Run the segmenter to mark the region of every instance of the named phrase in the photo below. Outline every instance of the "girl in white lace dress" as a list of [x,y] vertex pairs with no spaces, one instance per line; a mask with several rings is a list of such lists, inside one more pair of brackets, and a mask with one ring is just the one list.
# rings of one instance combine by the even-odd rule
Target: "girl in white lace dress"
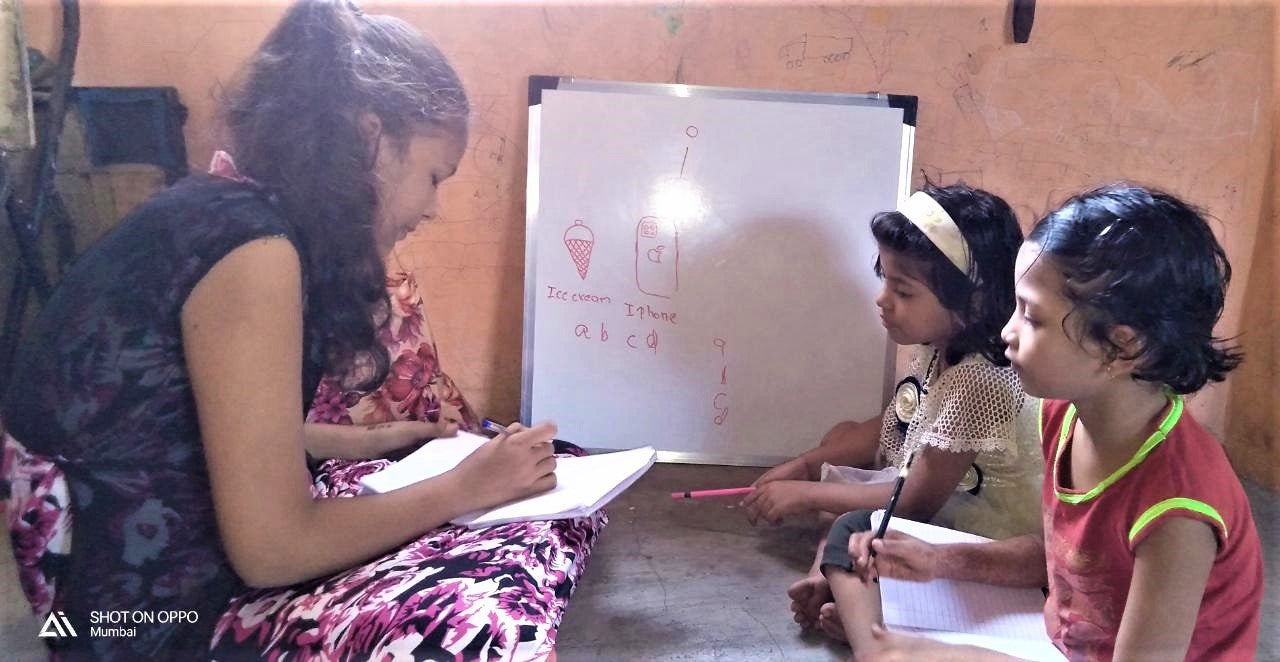
[[[811,512],[845,515],[837,520],[830,534],[847,540],[848,532],[869,527],[869,511],[886,506],[898,468],[913,456],[912,469],[894,515],[943,524],[982,535],[999,537],[1031,532],[1039,526],[1038,491],[1041,465],[1033,408],[1005,357],[999,331],[1014,307],[1011,274],[1022,235],[1013,212],[1001,198],[963,184],[917,192],[894,211],[877,214],[870,225],[880,250],[876,268],[885,285],[877,301],[889,337],[900,345],[919,345],[881,420],[837,423],[817,447],[763,474],[743,504],[751,521],[777,522],[790,515]],[[824,544],[820,544],[810,574],[789,589],[797,622],[806,627],[818,625],[836,637],[842,634],[822,569]]]

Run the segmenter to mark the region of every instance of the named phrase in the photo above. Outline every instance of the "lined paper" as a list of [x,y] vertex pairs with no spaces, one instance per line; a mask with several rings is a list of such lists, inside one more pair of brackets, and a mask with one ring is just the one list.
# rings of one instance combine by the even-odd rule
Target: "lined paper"
[[[914,582],[882,577],[880,583],[884,623],[891,628],[954,643],[966,643],[1036,660],[1063,660],[1063,656],[1050,641],[1045,631],[1043,611],[1045,599],[1040,589],[1009,587],[940,578],[930,582]],[[934,544],[974,543],[989,542],[989,538],[895,517],[890,520],[889,528]],[[878,511],[872,515],[872,527],[878,527],[884,511]]]

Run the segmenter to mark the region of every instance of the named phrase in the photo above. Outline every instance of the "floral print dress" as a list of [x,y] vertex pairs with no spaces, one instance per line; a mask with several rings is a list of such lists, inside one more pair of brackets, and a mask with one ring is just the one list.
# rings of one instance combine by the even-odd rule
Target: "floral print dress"
[[[0,464],[0,497],[7,497],[8,522],[23,589],[37,614],[63,610],[82,636],[47,640],[57,657],[69,659],[545,659],[554,651],[556,628],[606,517],[511,524],[473,531],[447,524],[397,550],[348,571],[287,588],[250,591],[238,579],[221,551],[177,326],[180,306],[190,289],[218,258],[255,237],[290,235],[260,192],[242,182],[202,180],[195,189],[179,186],[148,204],[122,225],[84,257],[51,300],[21,364],[3,412],[8,431]],[[401,274],[389,277],[390,316],[380,335],[393,362],[384,385],[369,395],[342,392],[334,379],[320,377],[314,350],[308,345],[303,379],[310,423],[369,424],[394,420],[457,420],[463,429],[474,429],[478,419],[439,363],[414,278]],[[129,637],[88,637],[89,611],[190,610],[199,614],[197,623],[145,624]],[[387,466],[388,460],[328,460],[313,471],[315,498],[354,497],[360,477]],[[579,455],[580,449],[565,444],[556,450]],[[217,209],[208,219],[199,211]]]
[[[543,660],[553,653],[557,624],[585,567],[585,560],[607,519],[602,510],[591,517],[571,520],[514,523],[474,530],[447,524],[398,550],[350,570],[290,588],[255,591],[237,596],[218,621],[212,648],[216,659],[391,660]],[[381,388],[365,396],[342,392],[335,379],[323,379],[308,417],[309,422],[369,424],[397,420],[456,420],[463,430],[477,430],[479,421],[453,381],[442,371],[414,279],[406,273],[388,277],[391,316],[381,336],[392,358],[391,372]],[[313,489],[318,497],[349,497],[357,494],[359,479],[390,464],[385,460],[362,461],[328,460],[318,468]],[[557,441],[560,454],[583,454],[579,448]]]

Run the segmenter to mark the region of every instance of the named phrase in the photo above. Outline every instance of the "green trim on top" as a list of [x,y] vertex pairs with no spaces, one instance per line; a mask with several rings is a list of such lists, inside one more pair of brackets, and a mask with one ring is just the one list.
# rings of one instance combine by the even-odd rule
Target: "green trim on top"
[[1044,437],[1043,416],[1045,401],[1042,397],[1039,401],[1039,404],[1037,412],[1037,438],[1042,448],[1043,446]]
[[1130,545],[1143,529],[1159,516],[1170,510],[1177,509],[1189,510],[1205,516],[1217,522],[1221,529],[1224,544],[1228,536],[1227,525],[1216,509],[1203,502],[1188,498],[1169,498],[1150,507],[1138,518],[1130,529],[1128,535]]
[[1180,419],[1184,409],[1183,397],[1170,394],[1169,398],[1171,403],[1170,410],[1159,425],[1156,431],[1149,436],[1130,460],[1091,489],[1083,493],[1063,492],[1059,485],[1059,466],[1066,440],[1074,423],[1076,408],[1074,404],[1069,405],[1060,428],[1060,433],[1052,469],[1052,477],[1055,493],[1059,500],[1067,503],[1078,504],[1092,499],[1096,497],[1143,461],[1148,454],[1162,442]]

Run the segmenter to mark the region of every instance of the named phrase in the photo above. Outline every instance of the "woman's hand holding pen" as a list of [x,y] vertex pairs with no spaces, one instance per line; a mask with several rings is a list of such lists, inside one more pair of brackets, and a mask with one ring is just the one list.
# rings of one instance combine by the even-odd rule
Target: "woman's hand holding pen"
[[924,582],[933,580],[938,576],[939,550],[936,546],[891,529],[882,539],[875,539],[875,531],[858,532],[850,537],[848,550],[853,567],[853,573],[865,582],[876,580],[880,576],[911,581]]
[[544,422],[528,429],[519,424],[511,424],[504,432],[475,451],[449,473],[455,473],[461,489],[479,499],[475,509],[494,506],[550,490],[556,486],[555,465],[552,440],[558,430],[553,422]]

